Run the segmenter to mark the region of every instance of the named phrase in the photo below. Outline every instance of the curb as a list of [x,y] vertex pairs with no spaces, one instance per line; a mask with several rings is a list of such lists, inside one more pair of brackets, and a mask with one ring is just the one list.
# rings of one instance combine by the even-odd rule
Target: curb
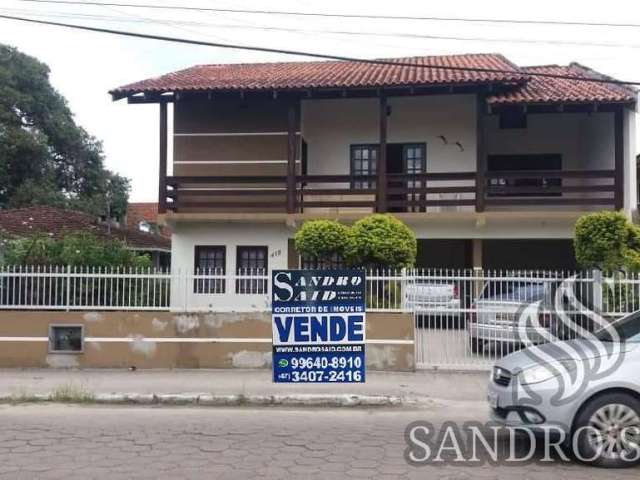
[[338,395],[322,394],[266,395],[220,395],[201,393],[161,394],[117,393],[100,393],[95,395],[88,394],[82,398],[58,399],[49,394],[35,394],[23,397],[10,395],[0,396],[0,403],[5,404],[47,402],[54,403],[72,403],[114,405],[148,405],[216,407],[223,406],[284,406],[307,407],[397,407],[429,403],[429,399],[410,398],[390,395],[367,395],[345,394]]

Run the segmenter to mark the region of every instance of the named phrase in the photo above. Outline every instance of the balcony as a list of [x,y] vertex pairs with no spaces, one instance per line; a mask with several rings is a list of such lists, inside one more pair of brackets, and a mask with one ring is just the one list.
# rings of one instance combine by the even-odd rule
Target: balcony
[[447,172],[415,174],[387,174],[383,176],[318,175],[266,176],[180,176],[166,177],[165,200],[167,210],[179,213],[245,213],[334,214],[348,213],[365,214],[374,212],[411,213],[506,211],[586,210],[619,208],[619,191],[616,187],[616,170],[537,170],[533,171],[503,171],[480,174],[476,172]]

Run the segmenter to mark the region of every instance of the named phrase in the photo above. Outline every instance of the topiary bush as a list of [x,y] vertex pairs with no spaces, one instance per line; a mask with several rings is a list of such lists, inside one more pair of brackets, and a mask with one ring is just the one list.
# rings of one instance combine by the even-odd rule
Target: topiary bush
[[335,263],[336,258],[341,259],[344,257],[345,249],[350,240],[348,227],[336,221],[328,220],[313,220],[305,223],[295,235],[295,248],[302,256],[318,265],[329,264]]
[[358,221],[351,228],[349,234],[349,241],[345,250],[346,259],[350,265],[369,268],[399,268],[412,267],[415,263],[417,252],[417,241],[414,233],[406,224],[389,214],[374,214]]
[[575,227],[574,249],[577,263],[584,268],[597,268],[607,272],[623,269],[630,271],[640,271],[640,230],[628,220],[626,216],[620,212],[604,211],[584,215],[577,220]]

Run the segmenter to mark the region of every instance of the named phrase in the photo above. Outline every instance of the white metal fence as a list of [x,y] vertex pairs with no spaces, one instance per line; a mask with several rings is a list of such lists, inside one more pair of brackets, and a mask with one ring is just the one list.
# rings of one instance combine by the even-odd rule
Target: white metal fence
[[[622,273],[604,277],[598,272],[539,271],[426,270],[367,271],[366,282],[366,303],[369,311],[403,311],[412,313],[415,325],[416,363],[419,367],[486,368],[498,358],[525,345],[579,336],[581,329],[595,329],[590,313],[596,312],[609,321],[640,308],[640,276]],[[0,310],[145,310],[200,311],[270,311],[271,281],[266,271],[242,270],[231,274],[220,271],[172,272],[149,269],[6,266],[0,268]]]
[[0,309],[77,310],[163,310],[169,309],[171,278],[170,273],[159,270],[87,267],[31,266],[0,266]]
[[[83,310],[161,310],[190,311],[270,311],[271,281],[267,272],[255,269],[242,269],[230,274],[220,270],[173,272],[154,269],[42,266],[0,266],[0,309]],[[407,281],[407,271],[385,271],[367,272],[366,287],[368,308],[373,311],[397,311],[406,309],[404,287]]]

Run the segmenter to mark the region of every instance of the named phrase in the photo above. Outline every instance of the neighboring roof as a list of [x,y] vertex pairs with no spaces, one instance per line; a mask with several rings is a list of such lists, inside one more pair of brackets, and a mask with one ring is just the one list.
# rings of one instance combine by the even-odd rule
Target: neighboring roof
[[[394,63],[413,63],[418,66],[380,65],[349,61],[330,61],[200,65],[120,87],[111,91],[115,98],[143,93],[187,92],[202,91],[251,91],[350,88],[366,88],[456,85],[460,86],[487,83],[500,85],[501,90],[487,99],[488,104],[503,105],[557,103],[630,103],[635,101],[636,92],[633,88],[621,85],[532,76],[527,73],[542,73],[577,76],[584,78],[610,78],[574,62],[568,66],[551,65],[547,66],[519,67],[500,54],[468,54],[385,59]],[[506,72],[492,72],[448,70],[436,67],[442,66],[502,70]],[[435,68],[424,68],[433,64]]]
[[[140,222],[145,221],[151,224],[158,224],[158,202],[135,202],[133,203],[129,203],[127,207],[126,222],[128,229],[139,229]],[[171,237],[171,230],[165,226],[161,226],[159,230],[160,235],[167,237]]]
[[0,234],[15,238],[23,237],[39,233],[49,234],[55,237],[60,237],[70,233],[83,232],[90,232],[101,238],[115,238],[121,240],[131,249],[146,250],[170,251],[171,245],[169,240],[161,236],[147,233],[132,229],[125,229],[112,226],[109,233],[108,227],[92,216],[83,212],[62,209],[46,206],[36,206],[27,208],[0,210]]
[[[603,103],[607,102],[616,103],[632,102],[635,98],[635,90],[630,87],[618,84],[589,82],[555,78],[530,76],[527,82],[517,87],[512,91],[502,93],[488,97],[487,102],[494,105],[549,103]],[[612,79],[577,63],[572,63],[568,66],[561,66],[557,65],[522,67],[523,71],[529,73],[540,73],[560,75],[567,75],[584,78]]]
[[145,92],[210,91],[333,88],[364,88],[450,84],[471,84],[522,81],[523,77],[517,66],[499,54],[468,54],[457,55],[414,57],[384,59],[389,62],[456,67],[465,67],[508,71],[504,73],[484,72],[415,67],[398,65],[385,65],[346,61],[287,62],[272,63],[200,65],[113,89],[110,93],[127,95]]

